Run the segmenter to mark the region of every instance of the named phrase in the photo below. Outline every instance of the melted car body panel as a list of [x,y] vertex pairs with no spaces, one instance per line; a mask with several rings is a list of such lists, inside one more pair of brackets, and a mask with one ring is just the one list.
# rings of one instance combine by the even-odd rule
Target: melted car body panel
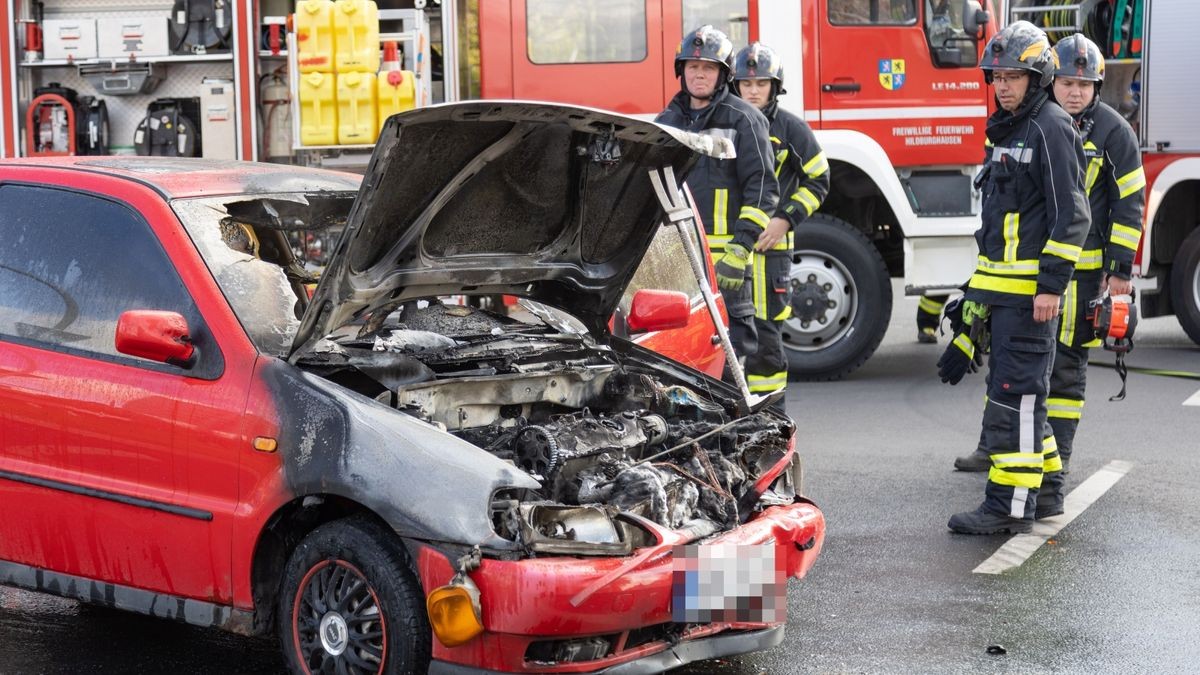
[[287,483],[294,495],[333,494],[353,499],[380,515],[400,534],[421,539],[467,543],[504,548],[512,545],[494,535],[488,521],[489,498],[504,487],[537,488],[539,483],[513,466],[438,429],[280,361],[272,361],[261,370],[270,391],[274,392],[280,416],[279,450]]

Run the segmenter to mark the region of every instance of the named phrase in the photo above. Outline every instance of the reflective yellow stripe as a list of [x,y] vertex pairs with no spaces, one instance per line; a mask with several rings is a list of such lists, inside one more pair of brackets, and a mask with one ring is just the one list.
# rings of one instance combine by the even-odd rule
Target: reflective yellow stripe
[[1038,472],[1009,472],[994,466],[990,469],[988,478],[990,482],[1001,485],[1034,489],[1039,488],[1042,482],[1042,469],[1044,462],[1039,455],[1034,455],[1037,459],[1036,463],[1032,466],[1022,468],[1037,468]]
[[789,230],[785,238],[781,239],[779,243],[775,244],[771,249],[773,251],[791,251],[794,247],[794,233]]
[[1075,335],[1075,314],[1077,306],[1078,296],[1077,281],[1073,279],[1069,283],[1064,294],[1064,301],[1062,312],[1062,318],[1060,322],[1059,341],[1068,347],[1073,346],[1073,342]]
[[820,152],[803,165],[803,170],[810,178],[816,178],[824,174],[828,169],[828,162],[824,151]]
[[1110,237],[1110,242],[1130,249],[1136,251],[1140,240],[1141,233],[1138,229],[1126,226],[1113,222]]
[[1049,418],[1068,419],[1081,419],[1084,401],[1066,398],[1047,398],[1047,414]]
[[[789,156],[789,150],[785,148],[775,155],[775,159],[776,163],[774,171],[776,178],[779,177],[781,170]],[[772,140],[777,142],[779,141],[772,136]]]
[[1039,260],[1015,260],[1007,262],[997,261],[993,261],[983,256],[977,256],[977,270],[994,274],[1009,275],[1035,275],[1039,273]]
[[975,348],[969,337],[966,333],[959,333],[952,342],[957,347],[969,358],[974,358]]
[[747,374],[747,382],[749,390],[754,393],[770,393],[785,388],[787,384],[787,371],[783,371],[768,375],[759,375]]
[[1090,160],[1088,166],[1085,177],[1085,192],[1090,195],[1090,194],[1100,174],[1104,162],[1103,157],[1095,157]]
[[1004,241],[1003,261],[1011,262],[1016,260],[1019,241],[1019,227],[1020,213],[1005,213],[1003,233]]
[[753,285],[752,289],[753,293],[752,301],[755,309],[755,317],[761,320],[767,320],[767,290],[766,257],[760,253],[754,253],[752,275]]
[[1098,338],[1097,338],[1083,344],[1082,347],[1087,348],[1093,348],[1102,346],[1102,341]]
[[780,312],[777,316],[773,317],[773,321],[784,321],[792,317],[792,309],[790,304],[785,306],[784,310]]
[[[1041,453],[1000,453],[990,455],[993,465],[989,472],[989,481],[996,484],[1033,489],[1041,486],[1043,468],[1045,460]],[[1019,471],[1015,469],[1028,469],[1037,471]]]
[[945,302],[926,297],[921,297],[919,301],[919,310],[926,313],[936,315],[940,315]]
[[728,233],[727,213],[728,189],[715,189],[714,194],[713,233],[717,235],[724,235]]
[[1048,240],[1042,251],[1043,254],[1050,254],[1067,260],[1074,264],[1078,262],[1080,255],[1082,251],[1081,247],[1052,240]]
[[739,219],[743,219],[751,221],[765,229],[769,223],[769,218],[763,210],[752,206],[743,206],[740,210],[739,215]]
[[1042,467],[1043,473],[1057,472],[1062,470],[1062,463],[1055,437],[1053,435],[1043,438],[1043,465]]
[[820,206],[820,201],[811,190],[806,187],[800,187],[791,197],[792,200],[798,202],[805,208],[807,215],[811,216],[814,211]]
[[1117,179],[1116,183],[1119,189],[1119,198],[1123,199],[1131,195],[1144,187],[1146,182],[1144,172],[1142,166]]
[[1036,279],[1026,280],[997,277],[976,273],[971,278],[969,287],[974,289],[1030,296],[1036,295],[1037,285]]
[[1076,269],[1082,271],[1097,270],[1102,269],[1103,263],[1103,249],[1082,250],[1079,260],[1076,264]]
[[993,467],[1017,468],[1015,467],[1028,468],[1038,468],[1042,465],[1043,459],[1041,454],[1037,453],[1028,453],[1015,452],[1009,453],[991,454]]
[[717,252],[723,252],[727,244],[733,240],[733,235],[721,235],[711,234],[707,236],[707,240],[710,251]]

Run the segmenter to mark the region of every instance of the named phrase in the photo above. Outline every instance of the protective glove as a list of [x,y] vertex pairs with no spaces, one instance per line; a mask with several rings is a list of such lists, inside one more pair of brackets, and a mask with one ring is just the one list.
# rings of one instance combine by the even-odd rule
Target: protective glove
[[954,385],[960,382],[967,372],[977,372],[979,365],[979,361],[976,346],[967,333],[959,333],[947,347],[944,353],[937,363],[939,376],[942,382]]
[[951,332],[956,334],[968,332],[977,320],[986,321],[989,314],[989,306],[976,302],[967,300],[962,295],[946,303],[944,311],[944,316],[950,323]]
[[728,243],[725,249],[725,254],[718,260],[714,266],[717,277],[718,286],[722,289],[733,291],[737,291],[741,289],[745,281],[745,270],[750,253],[748,249],[738,244]]

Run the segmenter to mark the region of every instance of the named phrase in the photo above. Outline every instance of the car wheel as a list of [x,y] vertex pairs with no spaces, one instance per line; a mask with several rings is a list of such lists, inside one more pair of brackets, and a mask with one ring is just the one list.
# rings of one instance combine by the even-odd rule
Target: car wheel
[[334,673],[350,675],[425,672],[430,660],[431,632],[424,609],[424,596],[400,541],[394,533],[366,518],[357,516],[326,523],[309,534],[293,551],[285,568],[278,608],[280,640],[290,672],[298,674]]
[[788,356],[791,375],[804,380],[835,380],[844,377],[862,365],[874,352],[882,340],[890,319],[892,304],[891,282],[886,266],[879,252],[863,234],[846,222],[826,214],[815,214],[797,227],[793,263],[790,274],[792,317],[785,321],[782,332],[783,345]]
[[1187,334],[1195,343],[1200,344],[1200,229],[1196,229],[1185,239],[1175,255],[1170,275],[1171,299],[1179,322]]

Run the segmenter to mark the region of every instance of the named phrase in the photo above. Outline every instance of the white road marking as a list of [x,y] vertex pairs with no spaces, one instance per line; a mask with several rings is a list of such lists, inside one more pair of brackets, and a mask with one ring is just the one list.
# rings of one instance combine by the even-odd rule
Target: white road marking
[[1066,496],[1064,514],[1035,522],[1032,533],[1015,535],[990,557],[974,569],[972,573],[989,574],[999,574],[1018,567],[1026,561],[1035,551],[1083,512],[1127,473],[1134,466],[1131,462],[1115,460],[1089,477]]
[[1195,406],[1200,407],[1200,390],[1199,390],[1186,400],[1184,401],[1182,405],[1187,406]]

